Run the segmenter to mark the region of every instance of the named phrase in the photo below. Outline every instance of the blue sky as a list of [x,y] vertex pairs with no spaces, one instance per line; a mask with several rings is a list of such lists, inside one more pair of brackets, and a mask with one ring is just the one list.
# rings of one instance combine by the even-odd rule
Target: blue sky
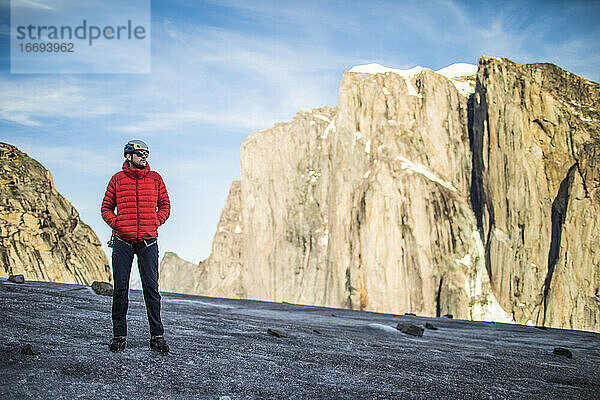
[[[160,230],[160,252],[173,251],[194,263],[208,257],[217,223],[232,180],[239,179],[239,148],[243,140],[254,131],[265,129],[277,122],[290,120],[299,109],[336,105],[342,73],[354,65],[372,63],[404,69],[419,65],[436,70],[457,62],[476,63],[481,55],[506,57],[520,63],[551,62],[588,79],[600,82],[599,2],[395,1],[157,1],[151,2],[151,74],[10,74],[9,1],[0,0],[0,141],[12,144],[41,162],[52,173],[58,190],[77,208],[83,220],[91,226],[104,243],[111,233],[99,216],[99,206],[109,177],[121,167],[123,143],[135,137],[146,141],[151,147],[150,165],[163,175],[173,204],[172,217]],[[69,0],[24,0],[29,7],[68,6]]]

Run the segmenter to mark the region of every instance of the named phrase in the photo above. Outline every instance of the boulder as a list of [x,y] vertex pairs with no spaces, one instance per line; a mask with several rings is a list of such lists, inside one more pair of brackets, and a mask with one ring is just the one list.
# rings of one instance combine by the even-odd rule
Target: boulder
[[290,337],[286,334],[280,331],[273,329],[269,328],[268,330],[267,328],[267,333],[274,336],[282,338],[288,338]]
[[112,284],[105,282],[94,281],[91,286],[91,287],[98,295],[109,296],[113,296],[114,289]]
[[24,275],[20,274],[16,275],[10,275],[8,278],[9,281],[16,283],[21,284],[25,282]]
[[397,325],[396,329],[406,334],[414,336],[421,337],[423,336],[424,330],[423,328],[412,324],[401,322]]
[[24,345],[21,349],[21,354],[26,355],[34,355],[34,353],[30,344],[26,344],[28,345]]
[[438,330],[438,328],[434,325],[428,322],[426,323],[425,324],[425,328],[433,330]]
[[573,358],[573,356],[572,352],[568,349],[560,347],[555,347],[553,351],[553,354],[563,356],[569,358]]

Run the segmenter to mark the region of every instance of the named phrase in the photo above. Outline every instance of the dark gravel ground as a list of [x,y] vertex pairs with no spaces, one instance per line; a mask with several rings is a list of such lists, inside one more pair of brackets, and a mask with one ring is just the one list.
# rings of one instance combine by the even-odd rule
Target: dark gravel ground
[[[162,314],[171,353],[164,355],[150,351],[145,308],[141,291],[131,291],[127,349],[114,355],[107,347],[111,334],[111,298],[97,295],[87,286],[39,282],[16,284],[0,278],[0,399],[38,398],[49,399],[284,399],[421,399],[438,398],[535,399],[539,398],[600,399],[600,333],[552,329],[542,330],[528,326],[385,314],[279,303],[224,299],[164,293]],[[423,337],[409,336],[394,329],[399,321],[422,326],[428,321],[440,329],[426,329]],[[552,354],[555,346],[570,349],[574,358]],[[285,333],[290,338],[280,338],[267,334],[269,328]],[[21,355],[21,347],[31,344],[34,355]]]

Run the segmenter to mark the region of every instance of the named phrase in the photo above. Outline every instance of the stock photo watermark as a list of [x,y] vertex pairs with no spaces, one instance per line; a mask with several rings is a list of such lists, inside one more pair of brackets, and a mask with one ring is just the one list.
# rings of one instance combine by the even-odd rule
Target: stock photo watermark
[[26,0],[11,0],[11,73],[149,73],[151,65],[150,58],[150,0],[47,0],[39,3]]

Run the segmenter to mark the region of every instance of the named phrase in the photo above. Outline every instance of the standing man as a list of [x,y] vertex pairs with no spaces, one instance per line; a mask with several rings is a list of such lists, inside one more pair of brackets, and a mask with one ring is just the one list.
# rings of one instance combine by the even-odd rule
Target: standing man
[[167,354],[170,349],[163,336],[164,330],[160,315],[160,305],[161,297],[158,290],[158,262],[159,252],[157,242],[157,228],[166,221],[170,213],[170,202],[164,182],[157,172],[151,171],[148,162],[149,148],[142,140],[131,140],[124,146],[124,155],[126,159],[121,170],[115,174],[109,182],[101,207],[102,218],[113,230],[112,245],[113,249],[112,258],[114,289],[112,309],[113,337],[110,342],[109,349],[114,352],[124,351],[126,344],[127,327],[126,318],[128,306],[129,280],[134,254],[136,254],[151,333],[150,349]]

